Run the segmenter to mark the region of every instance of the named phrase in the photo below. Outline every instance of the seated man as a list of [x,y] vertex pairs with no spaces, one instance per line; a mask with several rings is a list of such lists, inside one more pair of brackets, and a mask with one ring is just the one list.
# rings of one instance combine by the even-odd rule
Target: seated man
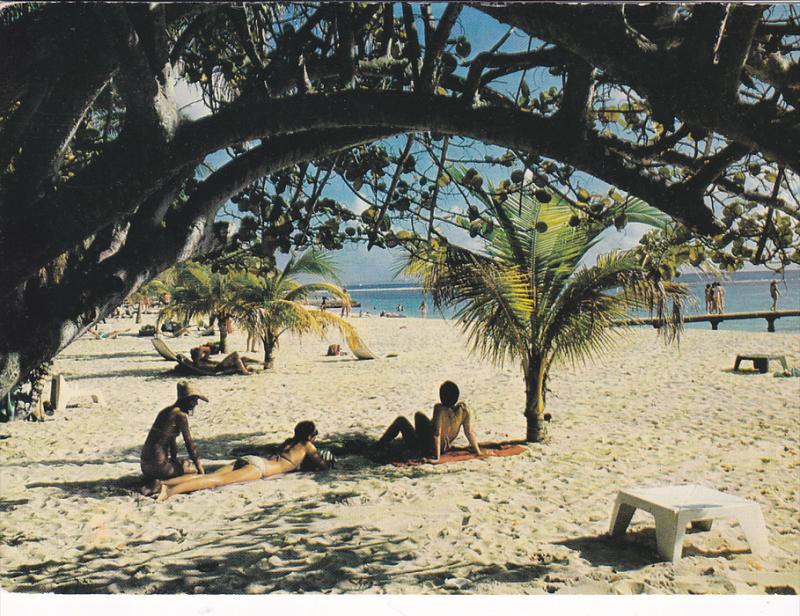
[[[194,411],[199,399],[209,402],[207,398],[196,390],[186,381],[180,381],[177,385],[178,398],[174,404],[165,408],[159,412],[149,433],[141,453],[141,467],[144,477],[149,480],[166,479],[196,472],[200,474],[205,473],[189,430],[188,416]],[[177,435],[182,435],[190,459],[182,462],[177,458]]]
[[400,434],[406,446],[417,451],[422,455],[439,462],[440,455],[448,450],[463,426],[465,435],[476,454],[480,456],[481,452],[471,425],[471,417],[464,402],[459,402],[459,390],[456,384],[446,380],[440,387],[439,393],[441,403],[435,405],[432,420],[419,411],[415,415],[415,422],[413,426],[404,416],[395,419],[375,446],[384,448]]
[[210,345],[201,345],[191,349],[190,353],[192,361],[198,368],[220,372],[233,368],[246,375],[251,374],[251,372],[245,365],[238,352],[233,352],[220,361],[215,361],[210,359],[212,349]]

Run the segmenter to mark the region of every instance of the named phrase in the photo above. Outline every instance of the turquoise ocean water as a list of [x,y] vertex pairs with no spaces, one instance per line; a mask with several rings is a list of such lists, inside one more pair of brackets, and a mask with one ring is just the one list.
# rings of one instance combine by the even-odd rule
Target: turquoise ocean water
[[[354,300],[361,302],[361,308],[354,309],[356,314],[361,311],[376,315],[383,311],[398,312],[410,317],[420,317],[419,309],[423,295],[420,286],[407,282],[396,282],[383,284],[349,285],[348,290]],[[727,280],[720,279],[726,290],[725,312],[769,311],[771,304],[769,285],[772,275],[767,271],[734,272]],[[780,295],[778,309],[800,309],[800,269],[785,272],[785,279],[778,278]],[[705,314],[705,307],[703,290],[706,284],[714,282],[715,278],[693,274],[684,274],[678,280],[687,284],[696,300],[696,305],[690,307],[688,314]],[[766,322],[763,318],[735,321],[724,321],[719,326],[720,330],[766,331]],[[775,331],[800,331],[800,317],[777,319]],[[434,309],[431,298],[427,296],[428,318],[451,318],[454,310],[446,309],[443,313]],[[687,324],[687,328],[711,329],[709,323]]]

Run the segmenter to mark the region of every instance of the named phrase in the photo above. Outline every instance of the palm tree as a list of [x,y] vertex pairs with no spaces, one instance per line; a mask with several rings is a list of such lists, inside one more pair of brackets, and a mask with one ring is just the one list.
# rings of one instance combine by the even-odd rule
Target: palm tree
[[335,279],[336,273],[332,258],[327,254],[313,250],[308,250],[299,255],[293,255],[283,269],[262,275],[247,271],[240,271],[231,275],[231,284],[234,289],[237,300],[230,313],[250,333],[260,338],[264,346],[264,362],[268,368],[274,366],[274,355],[280,336],[287,331],[302,334],[310,333],[322,335],[331,327],[338,329],[346,338],[351,347],[361,342],[353,326],[345,320],[329,312],[307,308],[306,301],[310,295],[320,291],[329,293],[345,302],[349,301],[347,294],[337,285],[327,282],[301,283],[295,278],[303,273]]
[[219,340],[221,352],[228,353],[227,331],[228,321],[238,305],[234,287],[231,283],[232,274],[213,272],[210,266],[195,262],[189,262],[175,269],[174,282],[163,287],[172,295],[170,303],[163,307],[159,316],[159,323],[171,318],[185,325],[195,317],[206,316],[217,319],[219,326]]
[[[615,252],[598,258],[594,267],[579,266],[581,259],[610,223],[583,221],[567,198],[552,191],[536,191],[537,198],[518,192],[503,200],[476,189],[469,189],[484,205],[490,220],[485,225],[483,250],[472,251],[435,238],[429,245],[418,242],[403,271],[421,278],[424,288],[432,292],[436,306],[455,306],[457,321],[467,335],[473,350],[501,365],[506,358],[521,364],[526,388],[525,416],[528,442],[542,440],[548,374],[555,360],[564,359],[574,362],[607,348],[621,328],[611,326],[630,309],[650,309],[667,325],[659,330],[675,337],[682,327],[681,306],[687,294],[685,286],[658,279],[642,265],[642,260],[636,252]],[[628,221],[661,226],[668,221],[661,214],[638,200],[621,205],[615,204],[606,220],[627,216]],[[465,178],[463,172],[453,170],[448,174],[459,183]],[[671,315],[667,318],[667,300],[674,302]]]

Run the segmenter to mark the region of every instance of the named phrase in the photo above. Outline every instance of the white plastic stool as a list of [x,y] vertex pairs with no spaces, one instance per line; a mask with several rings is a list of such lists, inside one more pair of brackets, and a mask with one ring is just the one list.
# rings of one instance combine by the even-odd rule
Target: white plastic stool
[[658,552],[666,559],[676,563],[681,557],[684,536],[687,524],[692,523],[693,528],[709,530],[714,519],[732,518],[737,520],[754,554],[766,554],[769,549],[766,529],[760,506],[754,502],[699,485],[681,485],[650,488],[637,488],[619,492],[614,505],[609,531],[612,536],[620,536],[624,534],[636,509],[640,508],[652,514],[655,519]]

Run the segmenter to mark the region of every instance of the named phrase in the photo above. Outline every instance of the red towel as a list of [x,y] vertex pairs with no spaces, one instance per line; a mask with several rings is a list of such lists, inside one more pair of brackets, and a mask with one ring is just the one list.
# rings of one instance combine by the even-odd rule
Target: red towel
[[[471,460],[480,459],[469,447],[455,447],[440,456],[439,462],[427,461],[423,459],[413,459],[391,462],[396,466],[418,466],[424,464],[441,464]],[[501,457],[518,455],[526,451],[528,447],[515,443],[479,443],[482,454],[486,457]]]

